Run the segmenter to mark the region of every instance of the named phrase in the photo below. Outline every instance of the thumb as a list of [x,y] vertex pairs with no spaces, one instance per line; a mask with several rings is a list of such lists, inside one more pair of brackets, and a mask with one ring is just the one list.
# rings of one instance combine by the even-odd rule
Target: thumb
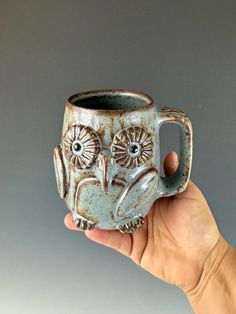
[[[178,167],[179,164],[178,155],[175,151],[170,151],[166,156],[164,162],[164,172],[167,177],[173,175],[176,171]],[[201,193],[200,189],[190,180],[189,181],[186,189],[184,192],[186,196],[188,192],[189,193],[193,193],[193,192],[199,195],[199,191]],[[178,193],[177,196],[178,198]]]
[[165,158],[164,163],[164,172],[166,176],[170,176],[174,174],[177,169],[179,164],[178,157],[177,153],[174,151],[170,151]]

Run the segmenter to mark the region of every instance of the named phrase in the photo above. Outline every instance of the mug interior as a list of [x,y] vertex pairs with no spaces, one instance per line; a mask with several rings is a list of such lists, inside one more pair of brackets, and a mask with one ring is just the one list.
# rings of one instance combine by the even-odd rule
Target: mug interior
[[89,92],[81,93],[74,95],[69,98],[69,102],[75,106],[89,109],[102,110],[133,110],[143,108],[150,105],[152,101],[151,97],[145,94],[139,92],[123,90],[103,90],[99,91],[93,91]]

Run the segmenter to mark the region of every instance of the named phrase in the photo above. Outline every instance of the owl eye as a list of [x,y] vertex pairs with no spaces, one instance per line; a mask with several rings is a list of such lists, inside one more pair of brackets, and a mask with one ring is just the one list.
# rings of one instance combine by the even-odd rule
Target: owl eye
[[152,153],[153,145],[151,135],[142,128],[138,127],[130,127],[132,128],[125,129],[116,134],[113,140],[112,147],[112,151],[113,157],[116,163],[123,167],[127,168],[131,168],[138,167],[142,165],[151,157]]
[[131,143],[129,146],[128,152],[130,156],[134,157],[140,155],[141,148],[139,144],[140,143]]
[[80,125],[75,125],[68,129],[64,137],[63,144],[63,148],[66,158],[78,168],[81,169],[86,169],[91,168],[94,164],[100,150],[100,142],[99,138],[95,132],[91,127]]
[[76,155],[80,155],[82,150],[82,146],[80,142],[78,141],[74,141],[72,146],[72,150],[75,156]]

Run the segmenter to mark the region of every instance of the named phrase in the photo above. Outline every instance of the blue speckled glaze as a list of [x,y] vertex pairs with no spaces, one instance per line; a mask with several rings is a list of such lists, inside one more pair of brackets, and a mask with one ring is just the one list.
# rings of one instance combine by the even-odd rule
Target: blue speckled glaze
[[[191,123],[187,115],[177,109],[165,108],[161,110],[155,105],[150,97],[142,93],[128,90],[98,90],[78,94],[71,96],[66,104],[62,134],[61,144],[54,149],[54,162],[59,193],[65,200],[67,206],[71,211],[75,220],[79,217],[94,223],[96,228],[105,229],[118,229],[118,225],[129,223],[140,215],[145,217],[156,198],[172,195],[183,191],[188,183],[191,169],[192,155],[192,130]],[[159,130],[161,125],[166,122],[178,123],[181,127],[181,153],[179,170],[172,177],[164,178],[160,176],[160,149]],[[89,166],[82,169],[74,156],[68,143],[68,130],[72,130],[70,134],[74,134],[78,129],[72,128],[79,125],[81,131],[84,126],[91,128],[94,137],[93,144],[99,146],[93,161]],[[127,167],[120,165],[114,156],[114,149],[116,154],[123,156],[124,148],[119,151],[119,145],[113,143],[119,140],[122,133],[134,128],[138,134],[148,134],[147,144],[143,144],[143,155],[142,164],[134,166],[126,161]],[[135,161],[132,154],[127,160]],[[137,164],[142,159],[135,158]],[[129,154],[132,146],[129,141]],[[136,151],[139,144],[135,142]],[[137,154],[141,155],[141,148]]]

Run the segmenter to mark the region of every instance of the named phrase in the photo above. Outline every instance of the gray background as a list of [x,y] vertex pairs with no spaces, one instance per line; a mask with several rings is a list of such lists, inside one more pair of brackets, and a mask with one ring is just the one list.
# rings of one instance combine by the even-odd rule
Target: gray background
[[[77,91],[99,88],[134,88],[150,94],[158,104],[176,106],[187,112],[192,120],[194,131],[194,153],[192,178],[204,192],[220,228],[227,240],[236,245],[235,223],[236,219],[236,180],[235,165],[236,143],[235,137],[236,107],[236,0],[160,1],[106,1],[76,0],[32,1],[0,0],[0,198],[0,314],[25,314],[124,313],[147,314],[192,313],[190,306],[181,291],[160,281],[135,265],[127,258],[116,252],[89,241],[83,234],[68,231],[62,223],[67,210],[57,192],[52,161],[52,148],[59,143],[65,102],[66,98]],[[161,130],[162,156],[169,150],[178,148],[178,128],[167,126]]]

